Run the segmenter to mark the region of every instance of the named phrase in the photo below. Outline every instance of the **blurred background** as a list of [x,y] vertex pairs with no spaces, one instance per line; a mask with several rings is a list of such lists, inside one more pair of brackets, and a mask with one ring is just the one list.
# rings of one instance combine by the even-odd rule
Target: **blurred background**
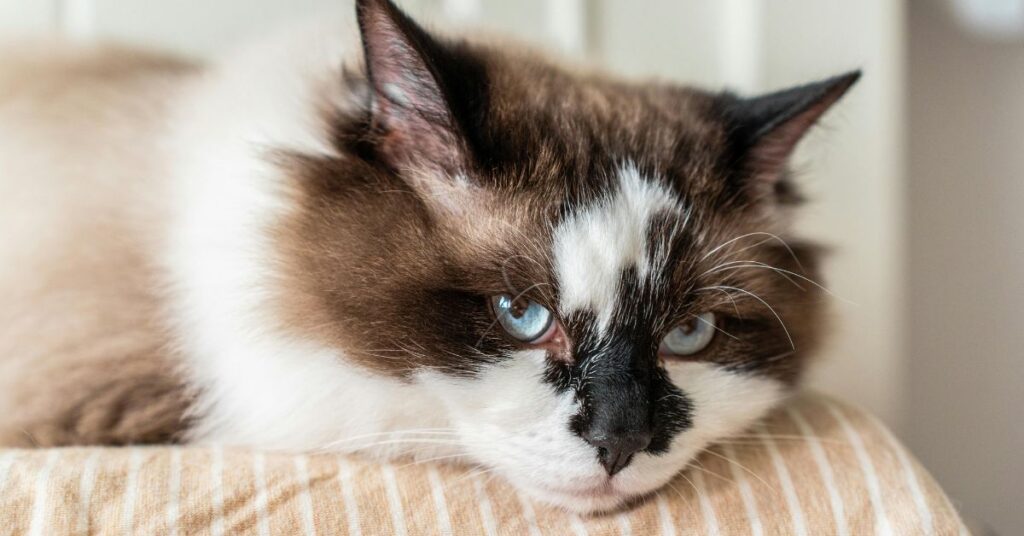
[[[799,223],[805,233],[834,246],[826,282],[833,292],[837,331],[814,374],[811,385],[870,408],[897,431],[982,533],[1024,534],[1024,460],[1024,428],[1020,424],[1024,402],[1024,330],[1017,313],[1024,308],[1024,34],[1024,0],[862,0],[840,3],[802,0],[398,0],[423,20],[447,26],[481,26],[557,49],[568,56],[632,76],[663,78],[744,92],[766,91],[862,67],[866,76],[801,148],[794,165],[812,201]],[[0,0],[0,38],[58,33],[78,40],[118,39],[204,58],[290,19],[338,9],[343,0]]]

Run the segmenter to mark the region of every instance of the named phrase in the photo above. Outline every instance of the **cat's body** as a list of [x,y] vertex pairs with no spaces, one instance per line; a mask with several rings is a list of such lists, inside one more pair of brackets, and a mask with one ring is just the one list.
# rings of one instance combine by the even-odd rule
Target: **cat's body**
[[[61,51],[0,61],[0,431],[0,443],[45,445],[179,441],[304,450],[360,451],[376,455],[455,456],[486,465],[543,500],[585,512],[609,508],[658,488],[710,441],[741,430],[779,401],[797,380],[820,329],[812,247],[782,242],[793,197],[783,162],[802,133],[854,82],[850,75],[752,101],[659,84],[639,85],[569,73],[531,54],[435,40],[381,0],[359,1],[363,48],[355,44],[356,25],[301,29],[206,67],[116,50]],[[685,357],[666,351],[662,337],[689,321],[671,348],[686,347],[699,312],[721,333]],[[547,335],[524,338],[512,335],[526,311],[548,311]],[[495,295],[523,305],[513,313],[499,312]]]
[[6,445],[97,443],[170,440],[186,407],[168,350],[169,334],[164,323],[158,243],[166,228],[169,211],[166,152],[157,146],[166,135],[169,112],[188,80],[196,78],[199,68],[178,60],[111,48],[84,49],[67,45],[44,44],[5,50],[0,65],[0,242],[0,412],[0,442]]

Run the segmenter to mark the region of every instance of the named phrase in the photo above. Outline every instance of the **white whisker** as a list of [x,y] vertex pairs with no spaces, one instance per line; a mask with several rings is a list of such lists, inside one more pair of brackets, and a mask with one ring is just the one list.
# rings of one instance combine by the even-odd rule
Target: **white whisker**
[[[745,238],[753,236],[764,236],[771,240],[776,240],[784,247],[797,264],[799,268],[803,271],[804,269],[798,257],[786,241],[777,235],[767,232],[759,231],[745,234],[734,238],[715,247],[700,259],[702,261],[710,257],[728,245]],[[749,247],[738,251],[743,251]]]
[[781,326],[790,344],[791,348],[796,349],[795,344],[788,329],[779,314],[768,303],[755,293],[735,287],[720,285],[719,286],[709,287],[704,287],[704,289],[718,289],[733,290],[744,294],[753,297],[769,309]]

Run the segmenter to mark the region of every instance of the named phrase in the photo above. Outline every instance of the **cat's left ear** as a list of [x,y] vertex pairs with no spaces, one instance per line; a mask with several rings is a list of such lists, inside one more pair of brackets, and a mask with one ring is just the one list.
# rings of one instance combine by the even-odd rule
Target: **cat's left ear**
[[451,105],[465,100],[464,87],[472,83],[473,73],[465,58],[459,57],[454,49],[430,35],[389,0],[357,0],[356,8],[365,56],[366,67],[371,89],[374,144],[378,158],[396,171],[413,175],[454,176],[464,167],[467,154],[465,138],[461,133],[458,110]]
[[842,97],[859,78],[861,74],[859,70],[816,82],[750,98],[740,98],[728,95],[723,98],[722,107],[730,133],[731,152],[739,166],[739,172],[735,179],[742,182],[741,187],[758,200],[767,198],[779,191],[785,176],[787,163],[797,144],[820,118],[829,109]]

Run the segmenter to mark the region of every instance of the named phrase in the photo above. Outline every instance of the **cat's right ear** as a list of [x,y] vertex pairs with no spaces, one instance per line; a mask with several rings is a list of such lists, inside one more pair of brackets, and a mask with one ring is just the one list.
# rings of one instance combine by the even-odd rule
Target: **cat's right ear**
[[[356,7],[364,51],[367,74],[371,87],[372,125],[375,149],[378,157],[395,171],[430,180],[425,175],[454,177],[463,171],[468,153],[457,115],[451,104],[460,83],[457,78],[460,61],[447,46],[430,35],[389,0],[357,0]],[[431,185],[421,184],[429,190]]]
[[769,198],[782,186],[784,190],[793,188],[785,182],[787,162],[799,142],[815,124],[860,78],[860,70],[847,73],[815,82],[754,97],[742,98],[727,94],[720,98],[720,103],[729,127],[732,162],[740,171],[733,179],[734,185],[751,199],[758,200]]

